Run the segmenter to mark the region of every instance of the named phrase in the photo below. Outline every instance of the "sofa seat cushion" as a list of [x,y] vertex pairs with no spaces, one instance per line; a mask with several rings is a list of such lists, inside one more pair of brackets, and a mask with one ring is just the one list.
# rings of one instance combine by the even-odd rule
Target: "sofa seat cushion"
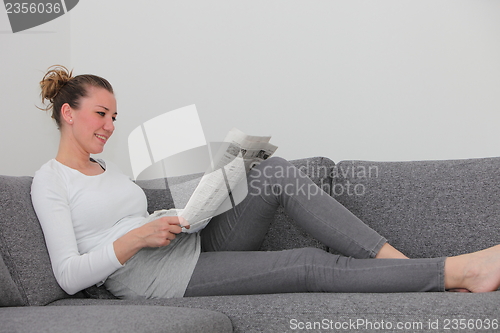
[[[379,325],[383,321],[393,324],[393,329],[372,329],[380,332],[396,330],[397,322],[422,323],[422,330],[417,326],[402,331],[434,332],[445,331],[445,319],[482,320],[484,331],[495,331],[494,329],[484,330],[487,320],[492,324],[492,320],[500,321],[500,292],[494,292],[478,294],[445,292],[441,293],[428,293],[339,293],[335,294],[321,293],[301,293],[254,295],[204,297],[191,297],[175,299],[140,300],[119,300],[67,299],[58,301],[52,304],[61,306],[79,304],[84,305],[99,305],[134,304],[159,306],[158,305],[205,309],[223,313],[230,318],[235,332],[279,332],[308,331],[312,332],[325,331],[351,331],[356,332],[371,331],[361,324]],[[356,327],[325,329],[299,329],[308,323],[326,323],[336,325],[355,322],[363,321]],[[433,326],[437,320],[439,324],[439,329],[429,328],[431,322]],[[480,325],[479,321],[473,323]]]
[[0,308],[0,321],[2,325],[0,332],[38,332],[65,333],[69,332],[78,333],[96,333],[100,332],[107,333],[113,332],[120,333],[144,333],[148,332],[155,333],[159,332],[186,333],[200,332],[207,333],[216,333],[233,332],[231,322],[227,316],[213,311],[198,309],[192,309],[164,306],[147,306],[133,305],[129,306],[111,305],[98,305],[94,306],[68,306],[58,307],[54,306],[36,307]]

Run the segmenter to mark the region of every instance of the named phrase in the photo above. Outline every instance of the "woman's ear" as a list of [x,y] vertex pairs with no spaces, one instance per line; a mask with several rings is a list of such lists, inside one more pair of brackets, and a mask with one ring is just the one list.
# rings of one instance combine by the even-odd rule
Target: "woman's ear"
[[69,104],[67,103],[66,103],[61,106],[61,115],[65,122],[69,124],[73,124],[73,111]]

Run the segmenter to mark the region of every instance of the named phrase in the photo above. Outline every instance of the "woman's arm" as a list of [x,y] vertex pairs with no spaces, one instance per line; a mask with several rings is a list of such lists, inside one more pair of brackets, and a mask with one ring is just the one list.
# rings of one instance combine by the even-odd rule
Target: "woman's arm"
[[114,272],[143,247],[156,247],[168,245],[181,230],[178,217],[165,217],[149,223],[129,232],[115,241],[84,254],[80,254],[73,225],[67,185],[68,181],[63,180],[62,176],[58,173],[46,168],[37,172],[33,180],[31,191],[32,201],[43,231],[54,274],[60,286],[69,294],[73,294],[81,290],[105,280],[110,275]]
[[148,223],[138,228],[132,230],[123,236],[116,240],[113,244],[115,254],[118,260],[122,265],[140,250],[145,247],[161,247],[169,245],[172,240],[175,239],[176,234],[179,234],[182,230],[180,223],[179,217],[175,216],[166,216]]
[[79,253],[71,219],[71,214],[64,184],[56,175],[47,174],[33,179],[31,194],[33,205],[43,231],[53,270],[55,277],[62,289],[71,295],[79,291],[106,279],[112,273],[122,266],[116,258],[112,244],[110,244],[90,253],[83,254]]

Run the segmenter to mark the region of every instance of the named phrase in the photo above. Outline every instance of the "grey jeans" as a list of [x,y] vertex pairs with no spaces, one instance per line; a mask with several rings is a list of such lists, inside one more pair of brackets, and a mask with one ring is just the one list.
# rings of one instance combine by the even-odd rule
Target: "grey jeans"
[[[328,194],[316,188],[314,184],[308,177],[282,158],[273,157],[263,162],[248,174],[248,196],[233,209],[215,217],[201,233],[202,251],[184,296],[199,296],[299,292],[397,292],[444,291],[444,258],[420,259],[372,259],[386,242],[384,238],[370,228]],[[281,205],[297,224],[311,235],[343,256],[335,255],[316,248],[306,248],[278,251],[258,251],[277,209]]]

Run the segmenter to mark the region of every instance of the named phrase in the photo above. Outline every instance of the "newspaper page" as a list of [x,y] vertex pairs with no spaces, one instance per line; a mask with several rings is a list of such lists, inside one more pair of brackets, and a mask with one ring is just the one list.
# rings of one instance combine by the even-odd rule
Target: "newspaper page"
[[[236,204],[231,196],[233,192],[237,191],[238,187],[243,184],[246,191],[246,175],[250,169],[272,155],[276,151],[277,147],[269,143],[270,137],[254,136],[247,135],[234,127],[227,135],[222,146],[215,156],[212,168],[204,174],[194,192],[191,196],[185,207],[178,215],[190,222],[190,228],[182,231],[190,233],[198,231],[204,228],[213,216],[229,209]],[[232,205],[227,207],[228,203]]]

